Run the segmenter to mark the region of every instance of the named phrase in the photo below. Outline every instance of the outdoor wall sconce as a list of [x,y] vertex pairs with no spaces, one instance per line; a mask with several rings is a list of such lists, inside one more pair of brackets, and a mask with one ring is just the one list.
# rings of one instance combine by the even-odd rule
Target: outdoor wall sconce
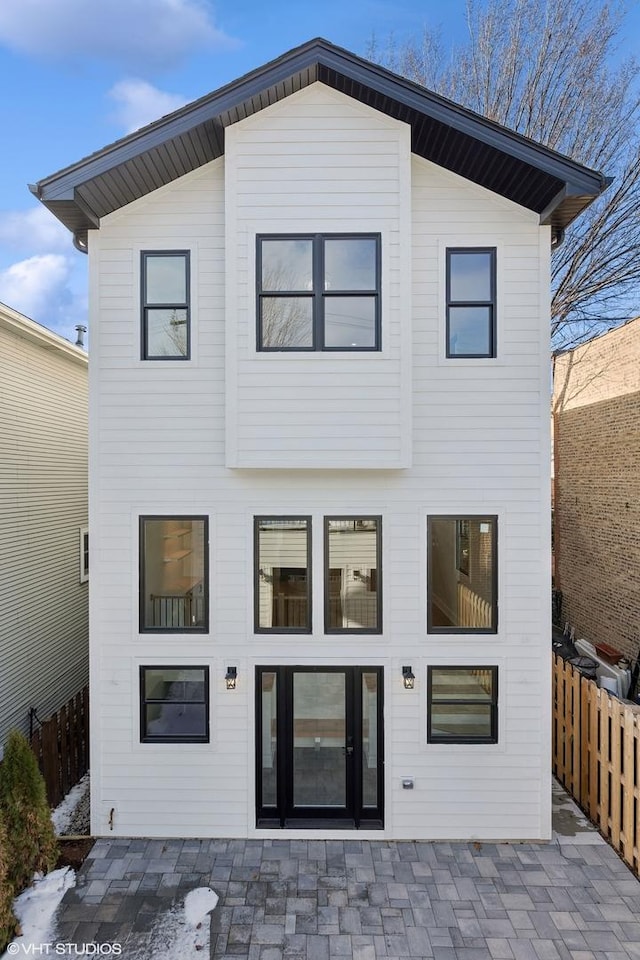
[[237,672],[237,667],[233,666],[228,666],[227,671],[225,676],[226,686],[227,690],[236,690]]
[[402,671],[403,681],[405,689],[414,689],[415,681],[415,676],[412,670],[412,666],[403,666]]

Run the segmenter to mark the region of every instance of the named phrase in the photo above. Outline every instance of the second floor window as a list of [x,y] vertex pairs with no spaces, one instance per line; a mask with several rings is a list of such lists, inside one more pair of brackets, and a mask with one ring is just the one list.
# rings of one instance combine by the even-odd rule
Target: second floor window
[[447,299],[446,320],[446,357],[491,358],[496,356],[496,248],[447,249],[446,266],[446,295]]
[[142,358],[146,360],[179,360],[190,359],[189,251],[148,251],[141,254],[142,284]]
[[309,517],[255,517],[255,632],[287,632],[306,633],[311,632],[311,522]]
[[380,234],[328,235],[306,235],[258,236],[257,241],[257,299],[258,321],[257,346],[259,351],[380,351]]
[[497,564],[497,518],[493,516],[433,516],[428,518],[428,633],[496,633],[498,613],[497,590],[498,573]]

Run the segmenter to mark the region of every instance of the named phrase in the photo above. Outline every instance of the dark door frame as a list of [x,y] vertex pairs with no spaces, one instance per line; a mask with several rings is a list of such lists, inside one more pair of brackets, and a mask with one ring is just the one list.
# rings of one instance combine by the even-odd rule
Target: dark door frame
[[[384,668],[380,666],[333,665],[256,665],[255,711],[256,742],[255,746],[256,774],[256,824],[258,828],[361,829],[382,829],[384,825]],[[346,779],[347,801],[346,808],[307,807],[302,810],[293,807],[293,677],[296,672],[320,673],[324,672],[345,673],[346,721]],[[362,690],[363,674],[374,673],[377,677],[377,805],[364,807],[363,800]],[[262,673],[274,673],[276,680],[276,803],[267,805],[262,803],[262,748],[263,744]]]

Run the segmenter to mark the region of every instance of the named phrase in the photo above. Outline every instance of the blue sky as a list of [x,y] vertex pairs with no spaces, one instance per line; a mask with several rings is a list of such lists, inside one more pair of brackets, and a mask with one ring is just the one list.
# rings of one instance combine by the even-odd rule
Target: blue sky
[[[126,133],[214,89],[317,35],[363,55],[372,32],[383,39],[392,31],[398,39],[418,33],[424,25],[440,26],[446,45],[465,35],[465,0],[324,0],[319,4],[281,0],[260,3],[250,0],[11,0],[0,0],[0,126],[4,134],[0,158],[0,300],[73,340],[75,323],[87,322],[86,257],[74,250],[69,233],[31,196],[27,186],[111,142]],[[633,53],[640,35],[640,12],[636,4],[628,17],[624,52]]]

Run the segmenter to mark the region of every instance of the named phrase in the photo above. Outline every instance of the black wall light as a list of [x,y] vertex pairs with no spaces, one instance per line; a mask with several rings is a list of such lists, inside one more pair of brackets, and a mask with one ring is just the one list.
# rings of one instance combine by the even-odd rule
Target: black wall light
[[233,666],[228,666],[227,671],[225,676],[226,686],[227,690],[236,690],[237,674],[237,667]]
[[415,676],[412,670],[412,666],[403,666],[402,671],[403,681],[405,689],[414,689],[415,681]]

